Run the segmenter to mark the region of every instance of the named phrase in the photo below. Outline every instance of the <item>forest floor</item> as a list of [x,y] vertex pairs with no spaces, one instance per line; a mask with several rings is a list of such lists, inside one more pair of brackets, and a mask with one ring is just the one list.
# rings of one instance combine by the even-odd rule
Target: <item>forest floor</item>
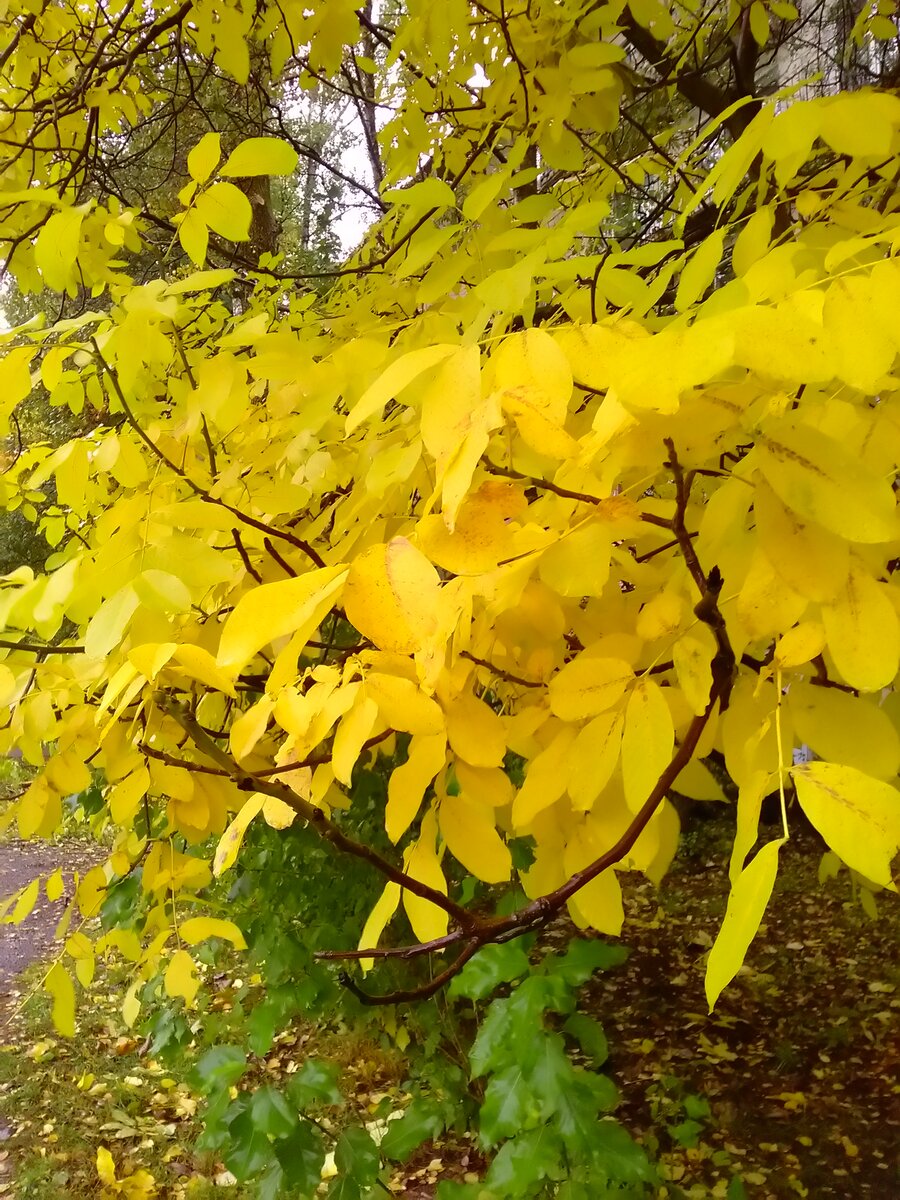
[[[721,921],[727,887],[727,829],[713,822],[694,829],[661,889],[629,879],[624,942],[632,949],[626,964],[587,983],[580,1007],[602,1021],[613,1052],[608,1067],[624,1097],[617,1116],[658,1160],[665,1180],[659,1198],[895,1200],[900,1194],[900,916],[896,897],[880,898],[877,921],[861,909],[846,872],[820,886],[816,876],[821,852],[811,837],[791,838],[767,918],[740,974],[709,1016],[703,994],[704,959]],[[98,1146],[109,1146],[122,1177],[143,1167],[156,1178],[159,1196],[224,1197],[241,1200],[256,1193],[233,1182],[215,1158],[192,1151],[198,1131],[197,1100],[176,1067],[159,1065],[121,1019],[122,977],[102,967],[73,1042],[54,1035],[46,996],[39,992],[21,1004],[40,983],[59,909],[45,902],[20,926],[0,925],[0,1194],[36,1200],[100,1196],[95,1160]],[[300,1030],[287,1042],[277,1042],[264,1069],[277,1073],[288,1057],[311,1052],[338,1062],[344,1091],[363,1112],[374,1096],[399,1095],[404,1063],[367,1041],[334,1031]],[[425,1200],[440,1177],[464,1177],[485,1161],[473,1147],[463,1142],[424,1146],[391,1185],[395,1195]],[[59,864],[60,848],[0,842],[0,896]],[[89,866],[93,856],[81,843],[64,849],[69,866]],[[550,938],[567,937],[569,930],[557,925]],[[25,978],[14,974],[31,959]]]

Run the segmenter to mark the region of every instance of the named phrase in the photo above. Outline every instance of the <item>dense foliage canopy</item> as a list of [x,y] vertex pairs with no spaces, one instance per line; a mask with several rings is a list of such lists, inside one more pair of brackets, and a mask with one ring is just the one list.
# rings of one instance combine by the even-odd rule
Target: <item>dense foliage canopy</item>
[[[101,781],[88,812],[97,831],[114,831],[110,861],[78,882],[75,909],[90,917],[123,879],[141,878],[142,916],[101,936],[135,965],[125,1010],[134,1021],[147,980],[192,1004],[200,983],[189,947],[216,936],[244,944],[209,887],[240,865],[241,843],[260,824],[328,843],[338,881],[354,857],[380,892],[352,947],[320,945],[324,958],[400,957],[409,974],[387,1000],[432,995],[485,946],[538,928],[566,908],[577,925],[617,936],[624,922],[619,871],[662,878],[680,836],[671,794],[722,798],[709,764],[723,763],[738,790],[729,908],[707,967],[710,1005],[735,975],[764,911],[790,827],[789,794],[866,890],[896,889],[900,758],[897,467],[900,462],[900,230],[897,29],[882,2],[848,21],[844,7],[765,0],[697,8],[652,0],[410,3],[377,9],[347,0],[83,4],[10,0],[0,61],[0,246],[12,285],[36,315],[1,336],[0,409],[11,432],[2,501],[36,520],[53,551],[41,573],[23,565],[1,581],[3,742],[41,769],[9,815],[23,837],[52,835],[69,796]],[[360,181],[335,168],[378,219],[340,268],[285,257],[269,181],[297,195],[307,166],[327,152],[288,135],[292,107],[318,88],[346,94],[360,115],[366,162]],[[16,440],[16,407],[35,394],[88,419],[59,446]],[[95,947],[77,932],[48,979],[61,1029],[73,1029],[74,977],[88,984]],[[782,798],[778,837],[758,844],[760,801],[774,789]],[[185,111],[162,175],[158,137]],[[818,760],[794,764],[801,745]]]

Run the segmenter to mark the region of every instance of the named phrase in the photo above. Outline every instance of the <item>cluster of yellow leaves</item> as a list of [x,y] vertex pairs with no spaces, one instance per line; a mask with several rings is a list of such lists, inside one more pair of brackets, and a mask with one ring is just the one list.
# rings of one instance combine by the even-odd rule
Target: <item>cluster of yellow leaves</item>
[[[837,854],[873,884],[891,888],[900,832],[898,711],[893,687],[900,659],[900,597],[893,577],[900,537],[893,483],[899,462],[900,212],[869,198],[899,165],[900,99],[872,91],[763,107],[727,153],[703,159],[716,122],[680,154],[680,208],[739,200],[736,216],[687,254],[679,240],[598,254],[583,234],[612,212],[616,175],[586,169],[578,184],[522,197],[529,144],[549,168],[579,175],[586,158],[572,125],[614,130],[624,87],[612,8],[560,31],[561,11],[511,21],[528,45],[518,68],[537,78],[530,131],[449,184],[470,143],[450,137],[440,152],[445,177],[396,188],[378,236],[396,248],[390,267],[337,286],[319,306],[262,281],[237,313],[224,298],[234,271],[212,269],[137,285],[96,244],[137,249],[136,217],[5,187],[22,220],[44,203],[55,212],[12,262],[21,287],[108,289],[111,306],[49,329],[5,334],[0,393],[6,415],[40,381],[56,402],[122,416],[54,452],[32,451],[17,467],[33,489],[51,477],[79,536],[62,539],[43,576],[19,570],[0,585],[0,625],[47,639],[76,626],[84,654],[10,653],[0,671],[8,717],[0,747],[20,746],[31,763],[56,750],[15,811],[22,836],[52,833],[67,795],[87,785],[89,764],[105,772],[108,820],[120,830],[111,862],[78,885],[82,913],[138,863],[151,908],[140,944],[118,945],[139,969],[125,1006],[133,1018],[139,985],[165,958],[165,988],[191,1004],[200,981],[182,942],[240,934],[207,917],[176,921],[174,911],[234,863],[251,820],[282,828],[311,806],[329,814],[352,803],[354,769],[371,755],[406,755],[392,771],[383,821],[409,876],[446,894],[445,855],[490,885],[512,878],[511,840],[533,838],[535,859],[520,881],[531,898],[549,893],[620,840],[710,696],[716,641],[694,610],[700,594],[670,527],[681,516],[703,570],[721,572],[720,608],[741,669],[727,708],[715,707],[676,790],[713,797],[698,760],[718,749],[740,791],[729,914],[710,960],[710,1002],[738,968],[772,889],[780,842],[753,857],[761,796],[785,783],[795,745],[808,744],[825,762],[794,769],[801,805]],[[269,138],[243,142],[223,165],[216,133],[193,148],[177,236],[194,265],[203,266],[212,233],[239,242],[249,231],[249,204],[229,177],[290,172],[294,152]],[[265,26],[275,58],[299,21],[327,59],[357,28],[351,6],[329,2]],[[660,880],[676,849],[679,821],[665,800],[617,867]],[[389,882],[360,939],[373,946],[401,902],[419,940],[445,933],[447,912]],[[425,82],[382,136],[395,142],[388,184],[410,176],[437,134],[418,117]],[[575,922],[617,935],[624,919],[618,875],[608,870],[568,902]],[[407,53],[428,60],[470,18],[461,4],[410,17],[398,36]],[[228,6],[194,34],[237,79],[248,15]],[[485,130],[509,102],[511,64],[482,90]],[[687,511],[680,515],[664,439],[671,439],[693,485]],[[61,1025],[71,1025],[73,983],[63,967],[49,979]],[[448,94],[462,90],[474,67],[466,48],[442,79]],[[189,738],[175,702],[188,699],[195,726],[222,734],[215,745]],[[280,798],[247,787],[276,773],[289,790]],[[89,955],[80,942],[70,954],[82,983]],[[147,845],[151,810],[163,832]],[[759,203],[745,189],[755,163]],[[172,834],[203,850],[176,852]],[[784,236],[786,197],[797,219]],[[829,165],[804,175],[816,155]]]

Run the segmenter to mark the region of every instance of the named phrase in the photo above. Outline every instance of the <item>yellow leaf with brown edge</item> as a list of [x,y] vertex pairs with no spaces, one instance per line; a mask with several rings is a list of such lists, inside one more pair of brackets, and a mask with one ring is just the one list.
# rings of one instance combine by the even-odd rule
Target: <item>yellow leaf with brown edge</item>
[[803,811],[831,849],[850,867],[875,884],[896,891],[900,871],[897,856],[900,849],[900,792],[889,783],[874,778],[853,767],[835,763],[811,762],[793,768],[792,774]]
[[889,481],[876,475],[847,449],[821,431],[794,418],[785,418],[768,426],[756,449],[756,460],[768,484],[786,506],[800,515],[851,541],[869,543],[890,541],[900,535],[894,494]]
[[364,636],[370,639],[380,650],[410,655],[420,648],[436,630],[440,591],[439,577],[433,565],[407,538],[397,537],[388,543],[371,546],[351,563],[344,591],[344,606],[348,620]]
[[260,793],[256,793],[248,799],[229,825],[220,839],[215,852],[213,863],[213,874],[218,877],[233,865],[236,860],[245,832],[251,822],[262,810],[266,797]]

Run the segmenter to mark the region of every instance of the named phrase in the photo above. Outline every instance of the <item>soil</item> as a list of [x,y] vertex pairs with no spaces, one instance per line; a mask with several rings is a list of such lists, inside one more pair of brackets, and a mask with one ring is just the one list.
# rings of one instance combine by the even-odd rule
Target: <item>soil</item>
[[[7,1022],[12,1003],[18,998],[17,977],[28,966],[47,957],[53,944],[55,930],[73,890],[73,871],[83,873],[105,856],[101,847],[92,842],[69,838],[63,843],[35,842],[9,838],[0,842],[0,902],[25,887],[38,877],[42,879],[38,899],[30,914],[19,924],[0,923],[0,1027]],[[63,895],[55,902],[48,901],[44,887],[46,880],[58,867],[62,867],[64,886]]]
[[608,1069],[623,1095],[616,1116],[661,1159],[674,1196],[725,1197],[728,1184],[739,1174],[743,1189],[726,1194],[758,1200],[805,1197],[817,1200],[896,1200],[900,1190],[900,908],[889,892],[877,897],[878,919],[865,914],[846,871],[820,886],[816,875],[823,848],[813,838],[800,836],[785,846],[776,890],[744,966],[709,1015],[703,987],[706,954],[719,929],[728,888],[725,847],[704,845],[677,861],[658,892],[644,881],[630,888],[623,941],[632,949],[627,964],[588,983],[580,1005],[604,1024],[612,1051]]

